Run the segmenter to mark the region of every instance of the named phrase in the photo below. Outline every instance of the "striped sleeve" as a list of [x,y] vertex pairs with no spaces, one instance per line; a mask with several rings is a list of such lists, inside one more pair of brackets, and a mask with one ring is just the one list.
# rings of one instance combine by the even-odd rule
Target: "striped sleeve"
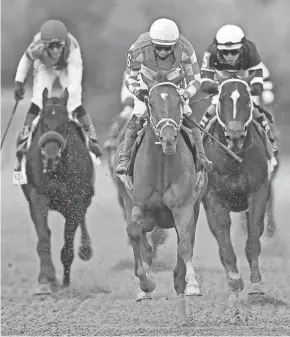
[[140,88],[140,84],[138,81],[138,77],[141,69],[141,65],[144,57],[142,52],[140,52],[136,57],[130,49],[127,53],[127,67],[126,71],[127,77],[126,75],[125,83],[128,89],[131,93],[135,95],[136,93]]
[[182,59],[181,59],[186,76],[187,87],[185,90],[190,94],[190,98],[196,94],[200,87],[201,76],[200,75],[200,69],[198,64],[196,55],[195,51],[191,45],[187,52],[185,51],[182,52]]

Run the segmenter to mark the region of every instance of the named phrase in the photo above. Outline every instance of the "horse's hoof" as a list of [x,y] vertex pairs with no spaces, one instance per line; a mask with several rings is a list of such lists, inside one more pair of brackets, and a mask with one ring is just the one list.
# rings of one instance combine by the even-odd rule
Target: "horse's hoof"
[[84,260],[82,261],[87,261],[91,259],[93,255],[93,250],[91,246],[80,246],[78,254],[80,259]]
[[181,327],[187,326],[188,324],[188,320],[186,319],[187,320],[181,319],[179,319],[177,325]]
[[265,290],[262,284],[262,282],[257,282],[255,283],[251,283],[250,287],[248,291],[248,294],[251,295],[264,295],[266,291]]
[[140,286],[141,290],[145,292],[145,293],[149,293],[153,292],[156,286],[154,278],[151,275],[147,274],[146,273],[146,277],[144,281],[141,281],[140,279]]
[[34,295],[50,295],[52,294],[52,290],[49,284],[45,283],[46,284],[37,284],[34,290]]
[[241,292],[244,288],[244,283],[242,278],[240,277],[236,279],[230,278],[228,278],[228,284],[230,289],[234,292]]
[[200,286],[197,284],[187,284],[185,290],[185,295],[188,296],[202,296],[202,294]]
[[152,300],[152,293],[147,293],[143,291],[139,288],[137,293],[136,300],[138,302],[140,302],[144,300]]

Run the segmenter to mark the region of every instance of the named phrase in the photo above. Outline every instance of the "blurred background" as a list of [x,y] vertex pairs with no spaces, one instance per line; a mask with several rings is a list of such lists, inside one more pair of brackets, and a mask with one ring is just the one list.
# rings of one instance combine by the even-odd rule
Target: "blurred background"
[[[181,32],[193,45],[201,65],[203,52],[211,42],[216,32],[222,25],[230,23],[240,25],[245,32],[246,36],[256,44],[262,59],[268,68],[274,85],[275,99],[273,110],[281,135],[283,151],[287,150],[286,145],[290,139],[287,130],[290,123],[290,111],[289,78],[290,72],[289,61],[290,45],[289,41],[290,31],[290,21],[288,17],[290,10],[290,0],[282,0],[153,0],[84,0],[80,1],[62,0],[2,0],[1,61],[2,89],[7,88],[12,90],[15,73],[18,63],[24,51],[45,20],[52,18],[62,20],[67,26],[69,31],[80,41],[84,62],[83,92],[84,96],[84,103],[92,117],[102,141],[105,139],[108,127],[121,108],[120,95],[122,77],[126,64],[126,51],[142,32],[147,31],[154,20],[161,17],[165,17],[175,20],[179,26]],[[205,103],[198,105],[195,112],[199,121],[205,109]],[[28,84],[31,84],[31,75]]]

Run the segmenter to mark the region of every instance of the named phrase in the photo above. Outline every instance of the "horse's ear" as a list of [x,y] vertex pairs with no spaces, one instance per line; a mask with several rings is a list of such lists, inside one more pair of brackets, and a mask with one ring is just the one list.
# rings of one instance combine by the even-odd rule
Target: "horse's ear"
[[48,98],[48,90],[49,89],[45,88],[42,93],[42,97],[43,105],[44,106]]
[[66,87],[61,96],[61,98],[65,106],[67,106],[68,98],[69,98],[69,94],[67,89]]

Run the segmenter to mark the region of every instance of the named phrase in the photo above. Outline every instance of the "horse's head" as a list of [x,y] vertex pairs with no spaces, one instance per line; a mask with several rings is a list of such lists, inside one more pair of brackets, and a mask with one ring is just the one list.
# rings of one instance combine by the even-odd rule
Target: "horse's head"
[[43,108],[40,114],[39,127],[41,135],[38,143],[40,148],[43,161],[43,172],[50,172],[55,171],[59,162],[66,144],[65,137],[66,139],[69,119],[67,108],[68,92],[66,88],[61,98],[54,97],[48,98],[48,90],[45,88],[42,95],[43,101]]
[[171,155],[175,153],[178,138],[178,134],[182,123],[183,101],[178,91],[178,87],[174,84],[170,82],[163,82],[152,86],[149,92],[149,105],[148,109],[150,124],[158,140],[157,144],[161,144],[165,155]]
[[253,105],[251,98],[250,89],[246,81],[238,79],[230,79],[225,81],[221,84],[219,96],[219,101],[217,107],[217,117],[219,122],[223,128],[228,145],[233,151],[238,151],[242,149],[243,143],[247,133],[247,127],[251,120],[252,119]]

